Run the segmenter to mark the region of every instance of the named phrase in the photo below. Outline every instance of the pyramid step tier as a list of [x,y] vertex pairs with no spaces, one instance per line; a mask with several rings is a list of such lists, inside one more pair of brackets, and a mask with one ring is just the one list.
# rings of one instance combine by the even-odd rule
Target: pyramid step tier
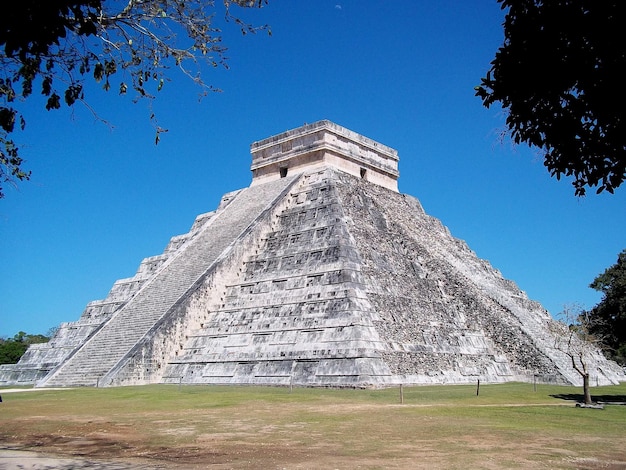
[[164,264],[154,278],[143,286],[127,304],[111,318],[107,324],[65,363],[39,385],[43,386],[56,386],[97,385],[100,379],[119,362],[168,311],[176,302],[212,264],[219,256],[252,222],[264,208],[280,195],[287,185],[293,182],[292,178],[275,181],[243,190],[223,209],[208,221],[198,234],[177,252],[175,256]]

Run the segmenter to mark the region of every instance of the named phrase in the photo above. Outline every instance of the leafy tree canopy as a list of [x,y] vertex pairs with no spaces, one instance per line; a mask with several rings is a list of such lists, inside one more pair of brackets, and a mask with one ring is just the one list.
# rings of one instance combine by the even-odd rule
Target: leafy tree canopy
[[626,248],[618,256],[617,262],[595,278],[590,287],[602,293],[604,298],[590,311],[592,322],[591,331],[602,336],[611,356],[619,362],[626,365]]
[[33,335],[20,331],[11,339],[0,339],[0,364],[12,364],[17,363],[22,356],[26,351],[29,345],[37,343],[41,343],[49,341],[50,337],[39,334]]
[[[133,91],[136,98],[152,99],[165,83],[168,69],[178,67],[202,87],[209,89],[200,76],[201,65],[226,66],[225,50],[219,29],[212,25],[216,9],[214,0],[20,0],[5,3],[0,18],[0,198],[4,196],[1,185],[29,179],[30,173],[24,168],[18,147],[11,137],[11,133],[27,124],[19,109],[20,104],[33,93],[40,93],[46,97],[46,110],[51,110],[81,102],[87,105],[84,84],[88,78],[101,83],[104,90],[113,90],[122,95]],[[244,34],[262,29],[247,24],[231,13],[231,5],[247,8],[263,6],[268,0],[223,0],[226,18],[239,26]],[[162,129],[155,125],[157,143]]]
[[572,176],[576,196],[584,196],[587,188],[596,187],[598,193],[604,190],[612,193],[626,178],[626,43],[622,27],[626,22],[626,5],[620,0],[498,0],[504,10],[508,8],[504,23],[504,43],[497,52],[489,70],[475,91],[487,108],[498,101],[507,112],[506,123],[507,131],[515,143],[525,143],[539,149],[544,158],[544,164],[553,177]]

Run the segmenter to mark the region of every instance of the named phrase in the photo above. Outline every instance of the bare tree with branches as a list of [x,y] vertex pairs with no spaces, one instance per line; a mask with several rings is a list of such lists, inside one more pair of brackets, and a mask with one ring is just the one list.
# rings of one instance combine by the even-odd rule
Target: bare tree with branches
[[[219,10],[214,0],[21,0],[6,3],[0,16],[0,199],[3,195],[1,185],[29,179],[31,173],[24,169],[18,147],[11,137],[13,131],[26,126],[26,121],[20,110],[21,104],[36,90],[46,97],[45,106],[47,110],[59,109],[63,104],[72,106],[79,101],[91,109],[85,96],[85,80],[94,79],[105,91],[113,90],[123,95],[134,90],[134,100],[153,99],[168,79],[170,70],[177,67],[204,90],[215,90],[202,78],[203,67],[227,66],[226,49],[222,41],[221,31],[214,20]],[[240,19],[239,15],[232,13],[232,6],[245,8],[262,7],[268,0],[221,0],[226,21],[233,23],[245,34],[263,30],[270,31],[267,26],[256,27]],[[151,114],[156,131],[156,143],[164,131]]]
[[593,358],[601,353],[600,347],[602,343],[600,337],[591,333],[592,321],[590,314],[577,304],[566,305],[556,321],[551,323],[551,331],[554,336],[554,347],[570,358],[572,368],[581,376],[583,384],[584,405],[592,405],[593,401],[590,392],[590,374],[592,366],[595,362]]

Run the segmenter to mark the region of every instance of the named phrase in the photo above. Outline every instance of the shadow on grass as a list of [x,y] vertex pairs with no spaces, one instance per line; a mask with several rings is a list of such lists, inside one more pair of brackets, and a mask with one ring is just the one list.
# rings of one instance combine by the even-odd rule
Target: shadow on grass
[[[605,404],[626,405],[626,395],[598,395],[592,394],[592,398],[594,402]],[[584,398],[582,394],[552,394],[551,397],[564,400],[580,402],[584,402]]]

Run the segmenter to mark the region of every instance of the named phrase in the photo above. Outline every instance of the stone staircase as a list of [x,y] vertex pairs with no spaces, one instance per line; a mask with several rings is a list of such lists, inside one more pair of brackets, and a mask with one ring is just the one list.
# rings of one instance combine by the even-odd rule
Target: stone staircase
[[226,207],[218,211],[193,239],[162,266],[153,278],[143,286],[127,304],[115,314],[107,324],[68,359],[40,382],[37,386],[98,386],[100,378],[118,364],[125,356],[207,270],[236,237],[240,235],[259,215],[272,202],[293,182],[295,178],[285,178],[272,182],[247,188],[238,193]]
[[191,331],[181,354],[171,358],[161,380],[166,383],[229,384],[368,386],[387,382],[390,374],[380,358],[384,347],[371,321],[375,314],[367,302],[360,278],[358,256],[347,231],[335,188],[336,178],[333,170],[325,169],[303,175],[299,185],[291,186],[289,196],[281,207],[274,207],[274,215],[268,231],[238,264],[241,275],[225,285],[221,294],[222,302],[196,331]]

